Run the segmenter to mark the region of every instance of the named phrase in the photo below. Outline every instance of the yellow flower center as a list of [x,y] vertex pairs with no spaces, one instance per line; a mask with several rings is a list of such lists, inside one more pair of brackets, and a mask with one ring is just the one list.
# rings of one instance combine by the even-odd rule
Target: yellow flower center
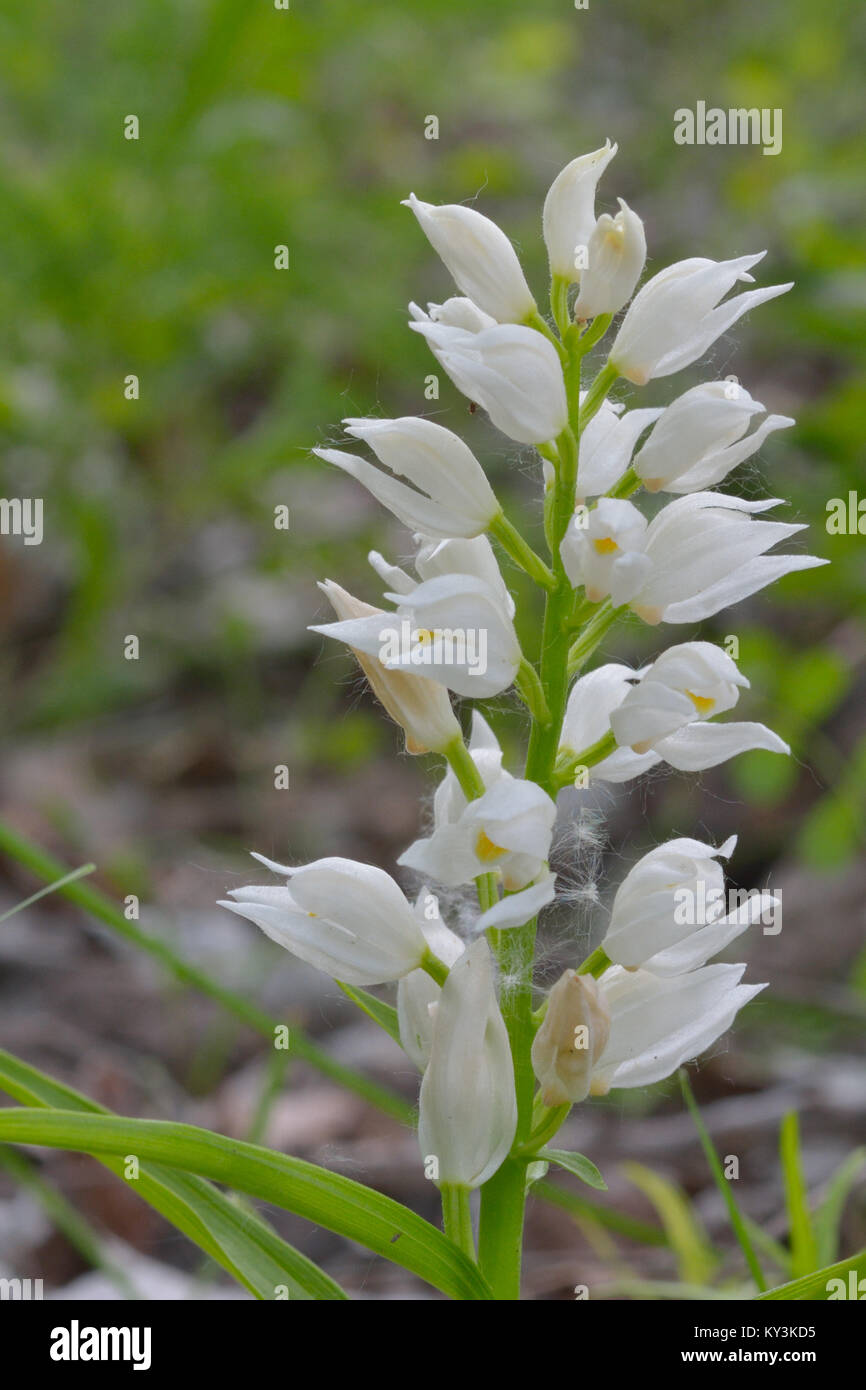
[[697,695],[691,691],[686,690],[686,694],[691,700],[700,714],[704,714],[708,713],[714,708],[715,700],[709,697]]
[[475,851],[478,858],[484,863],[493,862],[508,852],[502,847],[497,845],[488,837],[484,830],[480,831],[476,840]]
[[593,540],[592,543],[598,554],[610,554],[616,552],[619,548],[617,542],[611,537],[604,537]]

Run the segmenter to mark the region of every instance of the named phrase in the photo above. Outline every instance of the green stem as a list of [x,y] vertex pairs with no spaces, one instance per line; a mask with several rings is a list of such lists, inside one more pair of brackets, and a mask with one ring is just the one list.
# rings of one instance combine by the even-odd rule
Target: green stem
[[569,1103],[561,1106],[550,1108],[542,1107],[538,1116],[539,1122],[533,1130],[527,1142],[520,1150],[521,1154],[529,1158],[535,1157],[538,1153],[557,1133],[568,1116],[571,1107]]
[[500,512],[489,525],[489,531],[499,542],[512,559],[539,585],[548,590],[555,588],[556,580],[552,571],[528,544],[520,533],[506,517]]
[[440,986],[444,985],[449,973],[447,968],[442,961],[437,958],[429,949],[423,957],[420,963],[420,967]]
[[471,1259],[476,1261],[476,1254],[472,1226],[470,1203],[470,1188],[457,1184],[442,1183],[440,1188],[443,1217],[443,1228],[445,1235]]
[[533,312],[525,318],[524,324],[536,330],[548,339],[554,346],[562,362],[565,362],[566,354],[561,342],[556,336],[536,308]]
[[550,724],[550,713],[540,679],[535,669],[526,659],[522,657],[515,683],[520,694],[535,720],[545,726]]
[[[554,795],[554,767],[567,697],[567,668],[570,640],[569,622],[574,608],[574,594],[558,553],[574,509],[578,454],[576,437],[570,426],[557,439],[559,465],[546,519],[556,587],[547,593],[542,627],[539,675],[551,720],[546,726],[533,721],[524,776]],[[518,1111],[516,1147],[526,1142],[531,1130],[535,1083],[530,1054],[535,1027],[532,1015],[532,994],[536,920],[501,934],[495,947],[502,981],[500,1005],[509,1035],[514,1068]],[[479,1251],[481,1265],[498,1299],[519,1300],[525,1196],[525,1160],[512,1155],[482,1188]],[[572,397],[579,388],[579,376],[570,360],[566,375]]]
[[606,495],[611,498],[624,499],[629,497],[643,485],[643,481],[636,473],[634,469],[630,467]]
[[579,753],[573,753],[569,750],[564,750],[557,759],[555,767],[555,784],[558,790],[574,784],[579,770],[592,768],[616,751],[618,746],[613,732],[609,731],[593,744]]
[[606,634],[624,610],[624,607],[615,608],[610,599],[606,599],[596,611],[568,652],[567,663],[568,678],[579,672],[600,644]]
[[598,947],[585,959],[576,972],[580,975],[589,975],[597,979],[612,963],[602,948]]
[[608,361],[598,374],[590,386],[580,410],[580,433],[596,414],[618,376],[618,370]]
[[586,354],[591,348],[597,344],[604,335],[614,316],[610,314],[597,315],[589,326],[585,328],[580,337],[578,349],[582,355]]
[[485,794],[486,788],[480,773],[462,737],[456,737],[444,748],[444,754],[467,800],[476,800]]
[[551,283],[550,298],[551,312],[563,341],[570,324],[570,319],[568,305],[568,298],[570,283],[567,277],[557,274],[553,274]]

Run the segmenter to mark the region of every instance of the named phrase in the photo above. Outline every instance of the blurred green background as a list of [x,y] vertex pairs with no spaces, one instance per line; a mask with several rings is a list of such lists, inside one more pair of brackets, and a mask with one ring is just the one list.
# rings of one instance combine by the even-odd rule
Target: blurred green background
[[[441,375],[441,400],[423,398],[432,358],[406,324],[408,300],[443,300],[451,285],[401,200],[412,190],[428,201],[472,201],[513,237],[542,307],[547,294],[539,209],[550,181],[568,160],[612,138],[621,148],[600,186],[599,211],[623,196],[646,220],[651,272],[685,255],[721,258],[767,248],[758,283],[795,280],[795,291],[756,312],[692,370],[622,399],[661,404],[693,383],[733,372],[768,409],[798,418],[730,481],[731,489],[790,499],[784,518],[809,522],[808,547],[833,565],[789,579],[702,628],[710,640],[736,633],[752,691],[740,707],[790,739],[793,759],[753,753],[711,775],[653,781],[615,811],[631,857],[667,833],[742,831],[735,875],[752,888],[781,861],[810,876],[820,928],[842,929],[829,885],[856,868],[866,815],[866,580],[863,537],[826,534],[826,502],[866,486],[866,236],[862,83],[866,11],[857,1],[594,1],[583,11],[562,0],[351,4],[346,0],[293,0],[287,12],[267,0],[122,0],[108,8],[44,1],[0,11],[0,324],[2,495],[45,498],[45,541],[38,548],[0,537],[1,680],[4,814],[70,862],[97,859],[104,887],[166,907],[208,913],[250,847],[290,860],[342,852],[390,865],[414,833],[424,760],[408,760],[344,656],[305,631],[324,611],[314,581],[329,575],[372,602],[381,588],[365,562],[371,546],[405,559],[410,540],[352,481],[310,457],[312,446],[338,439],[341,416],[435,412],[482,456],[512,518],[540,537],[538,470],[529,455],[493,432]],[[783,153],[766,158],[759,147],[680,147],[673,142],[675,109],[706,105],[783,109]],[[847,1026],[866,986],[861,881],[833,970],[839,1014],[812,1015],[807,985],[788,1028]],[[668,640],[634,624],[604,650],[638,661]],[[526,731],[512,698],[502,697],[492,718],[515,760]],[[521,621],[526,650],[535,653],[537,613],[528,594]],[[808,979],[815,948],[803,932],[795,972]],[[285,763],[292,789],[274,790],[273,767]],[[290,530],[274,529],[274,507],[290,507]],[[123,658],[127,635],[140,638],[139,660]],[[124,139],[124,118],[138,116],[140,139]],[[127,375],[139,377],[139,400],[124,397]],[[278,245],[289,247],[289,269],[273,266]],[[438,117],[439,139],[424,138],[428,116]]]
[[[796,414],[800,425],[765,448],[768,486],[813,526],[809,545],[833,559],[832,569],[789,580],[735,616],[745,671],[802,756],[820,769],[805,824],[776,826],[798,836],[810,862],[833,865],[855,852],[863,818],[866,745],[821,735],[863,671],[863,542],[825,535],[825,501],[862,484],[866,279],[861,72],[866,14],[858,3],[620,3],[416,3],[354,5],[187,0],[78,11],[58,1],[2,13],[4,79],[0,123],[3,361],[0,382],[4,494],[45,497],[47,538],[40,550],[3,542],[4,736],[85,734],[127,714],[162,711],[168,723],[200,710],[213,747],[187,749],[192,767],[219,779],[221,761],[236,803],[261,793],[261,762],[286,761],[299,788],[313,769],[350,768],[396,745],[370,707],[333,678],[349,670],[303,631],[318,609],[312,578],[334,575],[372,599],[378,590],[363,560],[369,544],[408,548],[355,487],[310,458],[311,445],[337,436],[341,415],[425,411],[426,347],[405,329],[406,301],[445,298],[450,285],[400,200],[411,188],[430,201],[476,200],[517,241],[541,303],[546,290],[538,208],[551,178],[569,158],[612,137],[621,149],[601,188],[600,207],[623,195],[646,219],[652,269],[690,253],[720,258],[767,246],[760,282],[795,279],[796,291],[757,315],[675,387],[733,370],[769,409]],[[783,108],[783,154],[766,158],[759,147],[684,147],[673,144],[673,110],[696,103]],[[443,382],[439,417],[468,432],[512,506],[538,523],[532,470]],[[730,772],[737,792],[770,805],[793,793],[799,765],[755,754]],[[252,736],[266,726],[284,751],[277,759]],[[122,659],[125,634],[140,636],[141,660]],[[274,530],[273,507],[291,507],[291,531]],[[647,403],[671,398],[670,379],[643,393]],[[285,839],[294,812],[270,800]],[[140,139],[123,139],[125,115],[139,116]],[[274,246],[289,246],[290,269],[274,270]],[[127,374],[140,377],[140,399],[124,399]],[[425,116],[438,116],[439,140],[425,140]],[[245,824],[226,807],[227,832]]]

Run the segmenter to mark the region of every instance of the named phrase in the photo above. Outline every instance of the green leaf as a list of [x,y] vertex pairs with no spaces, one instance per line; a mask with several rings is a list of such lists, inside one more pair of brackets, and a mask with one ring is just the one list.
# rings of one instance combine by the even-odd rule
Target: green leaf
[[670,1244],[677,1257],[680,1281],[687,1284],[704,1285],[710,1282],[718,1263],[718,1258],[709,1241],[684,1192],[672,1182],[644,1165],[634,1162],[622,1164],[622,1171],[649,1199],[657,1211],[667,1233]]
[[830,1178],[825,1191],[823,1199],[814,1216],[814,1226],[819,1263],[823,1264],[832,1261],[838,1252],[839,1230],[842,1212],[849,1193],[866,1167],[866,1148],[858,1148],[849,1155]]
[[338,980],[338,985],[345,995],[353,1002],[401,1047],[397,1010],[392,1006],[359,987],[354,987]]
[[[338,1285],[305,1256],[281,1238],[266,1222],[240,1207],[206,1181],[198,1177],[143,1164],[133,1190],[187,1236],[259,1299],[274,1299],[277,1287],[286,1286],[292,1300],[339,1301],[347,1297]],[[97,1103],[7,1053],[0,1050],[0,1089],[25,1105],[102,1115],[111,1114]],[[125,1168],[122,1159],[103,1157],[99,1161],[123,1179]]]
[[[849,1276],[853,1272],[855,1276],[855,1295],[859,1300],[860,1294],[857,1284],[866,1272],[866,1250],[862,1250],[848,1259],[812,1272],[757,1296],[757,1300],[792,1301],[833,1301],[852,1297]],[[831,1290],[827,1287],[831,1280],[840,1280],[843,1287]]]
[[595,1164],[584,1156],[578,1153],[545,1147],[538,1152],[534,1157],[539,1160],[545,1160],[556,1164],[570,1173],[578,1177],[589,1186],[598,1190],[607,1190],[607,1185]]
[[795,1278],[809,1274],[819,1266],[817,1246],[808,1204],[807,1194],[801,1161],[798,1118],[796,1112],[789,1112],[782,1121],[780,1132],[780,1152],[789,1224],[789,1239],[791,1254],[791,1272]]
[[186,1124],[71,1112],[12,1109],[0,1112],[0,1140],[62,1148],[93,1154],[135,1155],[142,1160],[195,1173],[281,1207],[352,1240],[406,1268],[453,1298],[465,1300],[484,1300],[493,1297],[477,1266],[436,1228],[403,1205],[358,1182],[305,1161]]

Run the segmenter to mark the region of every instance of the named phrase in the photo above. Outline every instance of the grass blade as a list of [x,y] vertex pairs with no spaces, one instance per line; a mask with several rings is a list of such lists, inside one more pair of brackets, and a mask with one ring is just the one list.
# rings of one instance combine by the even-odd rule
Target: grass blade
[[866,1167],[866,1149],[860,1147],[850,1154],[831,1177],[827,1185],[822,1202],[815,1215],[814,1226],[818,1250],[818,1262],[823,1265],[833,1261],[838,1252],[839,1230],[842,1213],[849,1194]]
[[819,1267],[817,1244],[813,1228],[801,1158],[798,1119],[796,1112],[789,1112],[783,1119],[780,1130],[780,1154],[789,1224],[789,1240],[791,1255],[791,1272],[795,1279],[808,1274]]
[[139,1160],[194,1173],[283,1208],[354,1241],[414,1273],[454,1299],[485,1300],[493,1297],[477,1266],[438,1229],[396,1201],[355,1181],[302,1160],[185,1124],[92,1114],[22,1108],[0,1111],[0,1140],[68,1149],[97,1155],[136,1155]]
[[[860,1283],[866,1273],[866,1250],[862,1250],[848,1259],[812,1272],[799,1278],[760,1294],[758,1300],[830,1301],[862,1298],[866,1280],[861,1290]],[[832,1281],[837,1281],[832,1289],[828,1286]]]
[[0,915],[0,924],[14,915],[54,892],[63,890],[67,885],[95,872],[96,864],[89,863],[67,873],[56,881],[48,884]]
[[718,1263],[718,1258],[682,1190],[660,1174],[640,1163],[630,1162],[622,1165],[622,1171],[646,1196],[657,1210],[667,1234],[669,1243],[677,1258],[680,1282],[689,1285],[706,1286],[710,1283]]
[[697,1130],[708,1165],[726,1204],[731,1225],[742,1250],[758,1290],[764,1292],[767,1288],[767,1283],[744,1221],[733,1195],[730,1182],[726,1179],[722,1165],[694,1097],[685,1069],[680,1069],[679,1078],[683,1096]]
[[[343,1300],[347,1296],[333,1280],[274,1231],[265,1221],[240,1207],[202,1178],[143,1163],[133,1190],[259,1299],[274,1299],[276,1288],[288,1288],[291,1299],[325,1301]],[[87,1097],[7,1053],[0,1051],[0,1089],[27,1107],[38,1106],[101,1115],[110,1113]],[[122,1179],[125,1166],[121,1158],[99,1156],[99,1161]]]
[[668,1237],[663,1228],[633,1217],[612,1207],[606,1207],[583,1196],[543,1179],[532,1187],[532,1195],[566,1212],[579,1221],[588,1220],[608,1230],[645,1245],[665,1247],[669,1245]]

